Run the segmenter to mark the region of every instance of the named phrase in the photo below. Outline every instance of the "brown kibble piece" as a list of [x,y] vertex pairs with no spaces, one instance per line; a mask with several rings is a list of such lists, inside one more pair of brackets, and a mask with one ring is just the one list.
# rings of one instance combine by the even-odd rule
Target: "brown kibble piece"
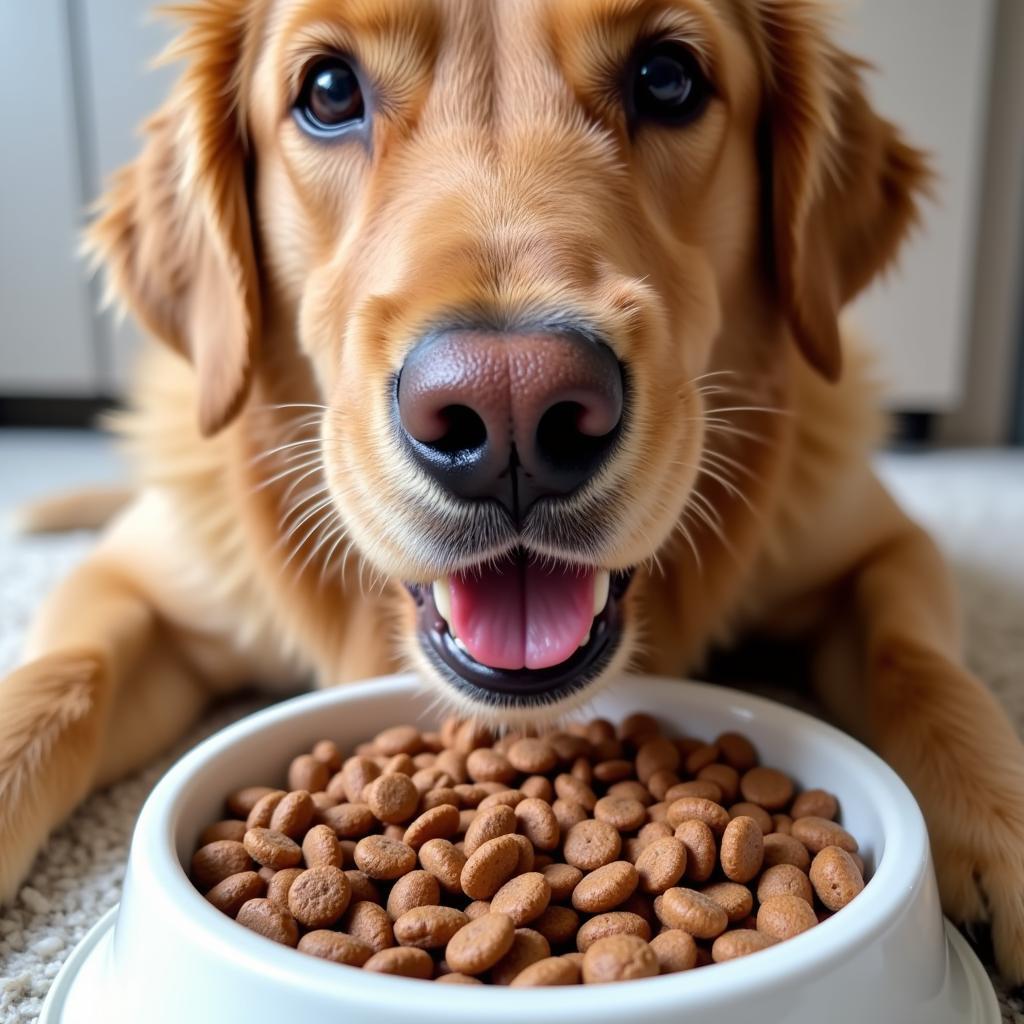
[[577,868],[571,865],[563,863],[554,863],[542,869],[542,873],[550,888],[552,901],[559,902],[569,898],[575,888],[583,877],[583,873]]
[[336,835],[332,828],[324,823],[315,826],[307,832],[302,841],[301,849],[304,861],[308,867],[331,866],[339,868],[343,867],[344,856]]
[[765,767],[754,767],[742,775],[740,782],[740,789],[744,800],[757,804],[769,811],[780,811],[788,805],[793,797],[794,787],[791,779],[780,771]]
[[739,785],[739,773],[731,766],[720,763],[713,763],[701,769],[697,774],[698,780],[711,782],[718,785],[722,795],[718,802],[725,803],[731,803],[737,799]]
[[330,778],[331,770],[327,764],[310,754],[303,754],[293,759],[289,766],[287,776],[288,790],[293,791],[304,791],[311,793],[324,790]]
[[413,947],[393,947],[383,949],[373,954],[363,965],[363,969],[379,973],[423,980],[428,980],[432,977],[434,965],[430,954],[424,950]]
[[716,939],[711,950],[711,957],[714,962],[723,962],[745,956],[770,947],[777,941],[770,936],[762,932],[749,929],[737,929],[723,934]]
[[763,837],[764,856],[763,863],[764,868],[768,868],[777,864],[786,863],[794,865],[806,873],[810,866],[810,856],[805,846],[795,836],[778,833],[771,833]]
[[510,807],[502,804],[496,804],[477,811],[465,833],[465,851],[468,858],[483,844],[499,836],[510,834],[516,832],[516,814]]
[[515,937],[515,929],[512,921],[507,915],[490,913],[470,922],[457,932],[448,943],[443,957],[452,970],[471,975],[477,975],[493,966],[510,950]]
[[417,907],[440,905],[440,887],[436,878],[425,870],[413,870],[397,880],[392,888],[387,901],[387,911],[392,920],[397,920],[400,916]]
[[616,908],[632,895],[637,886],[639,878],[636,868],[627,861],[618,860],[602,866],[587,874],[576,887],[572,895],[572,904],[575,909],[587,913],[602,913]]
[[733,882],[719,882],[704,887],[700,892],[720,905],[725,912],[730,923],[736,923],[743,920],[753,911],[753,896],[748,886]]
[[378,904],[382,902],[379,889],[374,881],[362,871],[357,869],[350,869],[345,871],[351,887],[351,903],[363,901],[370,901]]
[[354,857],[357,866],[373,879],[382,880],[391,880],[396,879],[414,869],[416,862],[416,852],[402,841],[384,836],[370,835],[360,840],[355,848]]
[[259,864],[277,869],[293,867],[299,864],[302,858],[301,849],[295,841],[282,833],[267,828],[254,828],[248,830],[244,839],[244,845],[250,856]]
[[385,909],[375,902],[359,901],[351,904],[342,919],[341,930],[365,942],[376,952],[394,946],[395,942],[392,922]]
[[570,774],[561,774],[556,777],[554,784],[555,791],[559,799],[580,805],[588,812],[592,811],[596,803],[597,798],[590,786],[586,783],[579,780]]
[[490,899],[512,875],[516,868],[520,855],[519,845],[511,835],[503,835],[487,841],[474,852],[466,861],[460,876],[461,886],[466,895],[473,899]]
[[276,791],[273,787],[261,786],[251,786],[242,788],[231,793],[226,799],[226,808],[232,817],[244,821],[258,801],[267,794]]
[[209,826],[201,833],[197,846],[202,847],[220,840],[229,840],[241,843],[247,827],[245,822],[237,819],[224,819]]
[[491,968],[489,977],[492,984],[501,985],[509,985],[524,970],[533,964],[551,956],[550,944],[544,936],[531,928],[517,928],[509,951]]
[[562,956],[553,956],[537,961],[518,973],[511,983],[511,987],[544,987],[579,984],[581,975],[579,964]]
[[236,919],[239,924],[271,940],[287,946],[296,947],[298,940],[298,927],[291,915],[269,899],[255,898],[244,903],[237,913]]
[[304,872],[303,868],[293,867],[295,868],[286,868],[275,872],[273,876],[268,882],[266,896],[283,909],[288,910],[288,897],[290,889],[295,880]]
[[231,875],[214,885],[206,894],[205,898],[221,912],[231,917],[235,917],[243,904],[250,900],[263,896],[266,889],[266,883],[255,871],[245,871]]
[[654,952],[658,962],[660,974],[676,973],[692,969],[697,963],[697,946],[692,936],[687,932],[677,929],[667,929],[650,939],[650,947]]
[[792,826],[792,837],[802,843],[810,853],[816,854],[828,846],[838,846],[849,853],[857,853],[858,847],[857,840],[838,824],[827,819],[815,817],[803,817],[794,820]]
[[695,882],[704,882],[712,875],[717,863],[717,849],[713,833],[707,824],[697,818],[682,822],[675,830],[674,836],[681,841],[686,849],[687,857],[684,876],[687,880]]
[[812,886],[807,874],[792,864],[780,863],[770,867],[762,873],[757,885],[757,899],[762,903],[773,896],[786,894],[798,896],[813,906],[814,895]]
[[815,817],[833,821],[838,813],[838,801],[834,795],[822,789],[812,789],[803,792],[794,799],[790,811],[790,816],[794,819],[805,817]]
[[864,889],[864,883],[861,873],[849,852],[837,846],[827,846],[816,854],[810,867],[809,880],[822,904],[831,911],[838,911],[854,899]]
[[275,790],[267,793],[254,805],[246,819],[247,830],[252,827],[269,828],[274,811],[287,794],[284,790]]
[[288,908],[293,917],[305,927],[315,929],[325,928],[335,923],[348,907],[352,891],[345,873],[336,867],[327,865],[307,869],[295,879],[288,891]]
[[587,819],[588,813],[582,805],[574,801],[558,798],[552,805],[552,811],[560,828],[560,836],[565,836],[574,825]]
[[[319,740],[313,747],[311,753],[314,759],[324,764],[331,773],[339,770],[343,761],[341,753],[336,743],[328,739]],[[295,787],[299,788],[309,788],[307,787]]]
[[479,978],[475,978],[458,972],[451,972],[439,975],[434,979],[436,983],[474,985],[482,985],[483,983]]
[[530,922],[531,927],[543,935],[554,946],[562,945],[572,939],[576,934],[579,928],[579,916],[575,911],[568,907],[556,905],[550,905],[539,917]]
[[785,894],[771,897],[762,903],[757,913],[757,930],[777,940],[788,939],[809,929],[817,924],[817,918],[813,909],[807,902],[798,896]]
[[448,802],[426,810],[411,822],[404,834],[404,842],[416,851],[427,841],[437,838],[447,839],[457,834],[460,823],[460,814],[458,808]]
[[369,757],[357,755],[346,760],[343,765],[341,771],[342,782],[345,796],[350,803],[361,803],[363,790],[381,774],[380,768]]
[[655,900],[655,911],[659,919],[671,928],[683,930],[698,939],[712,939],[724,932],[729,923],[726,911],[715,901],[702,893],[692,889],[676,887],[668,890]]
[[764,835],[776,831],[774,817],[758,805],[749,802],[741,801],[730,806],[729,813],[731,818],[742,816],[750,817],[756,822]]
[[681,758],[678,749],[672,741],[664,737],[657,736],[645,742],[639,749],[635,761],[635,769],[637,777],[642,783],[646,784],[651,775],[658,771],[668,771],[675,772],[679,767]]
[[580,927],[576,935],[577,949],[584,954],[594,942],[611,935],[628,934],[637,936],[647,941],[651,936],[651,928],[648,922],[638,914],[625,911],[613,911],[592,917]]
[[741,773],[748,771],[757,765],[758,761],[756,750],[748,739],[739,733],[731,732],[722,733],[716,740],[715,744],[719,750],[723,761]]
[[760,827],[754,819],[746,816],[739,816],[732,819],[726,827],[721,839],[719,855],[722,868],[727,878],[735,882],[745,883],[751,881],[760,871],[764,856],[763,834]]
[[656,976],[659,972],[659,964],[655,954],[648,943],[638,936],[625,934],[609,936],[596,941],[589,947],[584,955],[582,970],[583,981],[587,984],[623,981]]
[[659,894],[676,885],[685,872],[687,860],[687,851],[682,841],[672,836],[656,839],[645,846],[637,858],[635,865],[642,891],[649,894]]
[[400,773],[382,774],[367,787],[366,801],[375,817],[382,822],[390,824],[400,824],[409,821],[416,812],[419,802],[419,793],[409,776]]
[[231,840],[217,840],[199,848],[193,856],[190,867],[190,874],[197,887],[204,893],[228,877],[252,869],[252,858],[247,847],[242,843]]
[[463,912],[454,908],[443,906],[420,906],[409,909],[394,921],[394,935],[400,945],[432,950],[445,946],[456,932],[469,922],[467,915]]
[[634,798],[621,796],[605,796],[597,801],[594,808],[594,817],[598,820],[606,822],[621,832],[633,831],[639,828],[646,821],[646,809],[643,803]]
[[509,880],[496,892],[490,902],[490,908],[492,912],[505,914],[510,917],[514,925],[519,928],[533,921],[545,911],[550,903],[552,894],[550,885],[544,875],[538,872],[527,872]]
[[364,803],[357,802],[353,803],[342,803],[321,813],[322,821],[334,830],[339,839],[357,839],[366,835],[374,826],[374,816],[368,805]]
[[552,850],[558,846],[561,834],[558,821],[550,805],[544,800],[537,798],[527,798],[516,804],[514,815],[517,830],[528,839],[538,850]]
[[298,942],[298,951],[337,963],[361,968],[374,953],[373,949],[363,941],[350,935],[335,931],[318,929],[307,933]]
[[509,762],[505,756],[492,749],[486,748],[477,748],[468,755],[466,763],[467,772],[471,780],[478,783],[494,782],[508,785],[516,777],[516,770]]
[[573,826],[565,838],[563,853],[566,862],[586,872],[610,863],[617,858],[621,850],[621,840],[618,831],[612,826],[604,822],[588,819]]
[[467,862],[466,855],[449,841],[442,839],[433,839],[423,844],[419,851],[419,859],[424,869],[434,876],[448,892],[461,892],[460,882],[461,874]]
[[522,738],[512,744],[506,755],[508,761],[516,771],[531,775],[551,771],[556,766],[558,758],[554,750],[546,740],[538,738]]
[[384,730],[377,735],[374,740],[374,746],[378,753],[390,758],[398,754],[404,754],[411,755],[419,753],[424,749],[423,739],[418,729],[410,725],[397,725]]
[[728,811],[716,802],[698,797],[682,797],[673,801],[668,807],[667,816],[668,824],[674,828],[686,821],[697,820],[704,822],[716,837],[720,837],[731,820]]

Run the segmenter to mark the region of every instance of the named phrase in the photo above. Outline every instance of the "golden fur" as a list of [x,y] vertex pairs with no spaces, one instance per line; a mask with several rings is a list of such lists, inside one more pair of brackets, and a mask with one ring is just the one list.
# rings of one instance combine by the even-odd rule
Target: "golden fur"
[[[1019,740],[987,691],[963,668],[948,577],[929,539],[905,518],[871,474],[867,455],[881,431],[866,361],[840,334],[839,309],[892,259],[928,178],[922,157],[867,105],[857,62],[833,46],[824,8],[810,0],[204,0],[181,11],[183,78],[148,130],[144,153],[114,181],[89,235],[115,294],[163,344],[147,348],[122,431],[138,457],[139,495],[39,614],[22,667],[0,685],[0,897],[11,893],[49,829],[90,789],[136,768],[182,732],[211,696],[249,682],[335,684],[394,669],[410,659],[438,686],[412,638],[412,608],[398,581],[436,579],[470,562],[458,545],[469,524],[491,533],[491,556],[508,549],[507,528],[455,503],[409,466],[390,438],[388,382],[420,331],[452,312],[510,322],[574,311],[602,329],[629,368],[634,397],[628,434],[617,456],[559,513],[590,549],[557,552],[528,521],[521,544],[610,569],[640,565],[628,597],[624,643],[606,678],[625,666],[678,675],[699,664],[710,646],[752,630],[797,637],[816,655],[818,692],[831,714],[875,746],[912,785],[929,822],[946,910],[959,919],[992,919],[999,963],[1012,980],[1024,981],[1024,755]],[[703,117],[684,129],[629,132],[615,97],[615,75],[639,37],[669,35],[694,48],[716,86]],[[325,49],[357,54],[382,93],[369,145],[317,145],[287,115],[305,65]],[[583,532],[584,512],[599,508],[607,526],[600,536]]]

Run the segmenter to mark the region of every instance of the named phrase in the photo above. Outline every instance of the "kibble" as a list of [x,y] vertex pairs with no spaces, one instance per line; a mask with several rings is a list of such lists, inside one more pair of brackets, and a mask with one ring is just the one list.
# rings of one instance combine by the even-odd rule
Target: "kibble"
[[340,966],[449,984],[533,987],[614,982],[677,973],[752,954],[803,932],[849,904],[864,888],[864,867],[855,838],[839,823],[839,799],[823,788],[799,791],[789,775],[760,764],[755,747],[740,733],[724,733],[709,743],[694,737],[671,739],[651,716],[639,713],[616,727],[601,719],[539,737],[520,730],[498,739],[477,724],[449,719],[436,734],[401,724],[384,730],[343,757],[338,744],[326,738],[292,760],[279,788],[251,785],[228,794],[224,816],[203,830],[190,866],[191,879],[213,907],[264,937]]

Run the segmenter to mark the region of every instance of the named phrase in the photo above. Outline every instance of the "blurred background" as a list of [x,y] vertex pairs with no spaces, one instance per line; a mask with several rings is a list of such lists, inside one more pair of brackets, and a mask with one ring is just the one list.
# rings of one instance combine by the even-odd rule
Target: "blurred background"
[[[869,84],[879,110],[904,127],[911,140],[931,151],[939,174],[937,197],[897,270],[858,302],[851,313],[878,346],[887,404],[896,414],[900,441],[925,446],[1008,446],[1024,440],[1024,0],[849,0],[838,5],[845,44],[877,65]],[[139,123],[158,106],[174,75],[174,68],[149,69],[150,61],[168,39],[169,26],[151,15],[152,0],[0,0],[0,91],[10,99],[0,109],[4,156],[0,160],[0,428],[0,464],[8,489],[31,487],[39,448],[25,448],[26,437],[10,427],[82,427],[123,394],[138,339],[135,325],[98,311],[98,288],[76,256],[76,242],[87,208],[113,170],[136,154]],[[64,467],[73,479],[93,471],[87,445]]]

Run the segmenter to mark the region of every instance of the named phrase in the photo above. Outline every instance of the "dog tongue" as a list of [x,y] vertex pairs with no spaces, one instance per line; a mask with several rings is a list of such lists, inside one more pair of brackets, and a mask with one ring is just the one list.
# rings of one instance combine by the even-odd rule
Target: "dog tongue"
[[592,625],[595,572],[561,564],[552,565],[510,560],[450,578],[452,628],[475,661],[497,669],[540,669],[560,664],[570,657],[587,634]]

